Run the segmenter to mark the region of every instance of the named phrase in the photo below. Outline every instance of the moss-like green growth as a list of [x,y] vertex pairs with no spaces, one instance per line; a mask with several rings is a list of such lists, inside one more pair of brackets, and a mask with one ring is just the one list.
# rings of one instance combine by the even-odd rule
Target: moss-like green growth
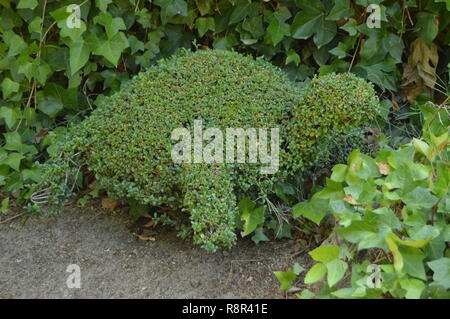
[[89,170],[95,173],[97,181],[112,196],[122,200],[132,199],[144,204],[157,206],[164,205],[189,212],[195,242],[212,251],[220,247],[230,247],[236,239],[234,223],[237,211],[236,198],[255,188],[267,191],[278,176],[261,174],[259,164],[176,164],[172,162],[171,152],[175,143],[170,137],[173,130],[182,127],[192,130],[195,119],[201,119],[204,129],[211,127],[222,129],[231,128],[280,128],[280,140],[282,151],[280,175],[291,174],[300,168],[312,166],[317,159],[310,153],[319,147],[327,133],[363,124],[374,117],[377,107],[377,100],[372,86],[352,75],[331,75],[313,80],[306,90],[302,91],[286,77],[282,71],[267,62],[233,52],[212,50],[194,52],[183,51],[171,59],[161,61],[158,65],[136,76],[127,87],[109,98],[82,123],[72,128],[63,149],[82,157]]
[[320,160],[329,138],[351,130],[355,127],[359,127],[373,120],[378,115],[379,107],[379,101],[372,85],[364,80],[350,73],[338,74],[333,73],[320,77],[315,77],[307,86],[303,92],[299,104],[293,111],[293,116],[288,127],[288,134],[287,147],[288,157],[287,162],[293,172]]

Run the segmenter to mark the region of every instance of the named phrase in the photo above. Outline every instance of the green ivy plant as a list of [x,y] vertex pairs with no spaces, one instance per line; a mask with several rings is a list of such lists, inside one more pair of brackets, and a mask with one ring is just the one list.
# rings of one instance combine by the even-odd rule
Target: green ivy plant
[[[447,107],[429,104],[421,108],[424,121],[422,136],[396,149],[385,146],[372,157],[362,154],[357,149],[351,153],[346,164],[335,165],[325,187],[313,195],[310,200],[298,204],[293,207],[293,216],[306,218],[318,224],[327,216],[335,219],[334,240],[313,250],[308,253],[316,263],[306,273],[304,283],[309,285],[321,281],[322,290],[314,295],[309,289],[302,292],[298,297],[379,298],[387,297],[400,298],[449,298],[450,280],[450,224],[450,201],[449,136],[450,120]],[[282,288],[287,290],[297,276],[276,275],[282,279]]]

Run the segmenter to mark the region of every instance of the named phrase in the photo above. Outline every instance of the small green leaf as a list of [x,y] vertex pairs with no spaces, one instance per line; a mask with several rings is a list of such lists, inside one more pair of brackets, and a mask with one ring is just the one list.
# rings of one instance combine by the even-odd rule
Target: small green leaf
[[431,208],[437,203],[438,199],[436,196],[432,195],[430,189],[418,187],[412,191],[406,194],[402,198],[402,200],[409,208],[414,209],[427,208]]
[[340,247],[339,246],[331,245],[323,245],[313,250],[308,253],[315,261],[318,261],[323,263],[326,264],[339,258],[340,251]]
[[210,17],[206,18],[198,18],[196,21],[195,25],[198,30],[200,38],[201,37],[203,37],[206,32],[210,30],[213,31],[215,31],[215,23],[214,18]]
[[407,291],[405,297],[408,299],[420,299],[421,296],[426,286],[425,283],[420,280],[412,278],[405,278],[400,280],[400,286]]
[[17,6],[17,9],[34,9],[39,4],[37,0],[20,0]]
[[17,93],[19,90],[20,85],[16,82],[11,80],[10,78],[6,77],[2,82],[1,84],[3,96],[4,99],[6,99],[12,95],[13,93]]
[[308,272],[305,277],[304,282],[306,284],[312,284],[322,279],[326,273],[327,269],[325,265],[321,263],[316,263]]
[[95,0],[96,4],[96,7],[102,12],[106,12],[107,10],[107,6],[113,2],[112,0]]
[[265,208],[266,207],[262,206],[253,210],[245,210],[241,215],[241,219],[244,221],[243,232],[240,233],[244,237],[251,233],[260,225],[264,223],[264,214]]
[[426,12],[419,12],[417,15],[417,23],[416,27],[418,30],[419,37],[425,40],[426,43],[430,46],[437,35],[439,30],[439,23],[437,15]]
[[20,167],[21,161],[24,157],[22,154],[15,152],[13,152],[9,154],[7,160],[6,158],[5,164],[17,171],[20,171]]
[[122,18],[121,17],[117,17],[113,18],[110,13],[104,12],[103,12],[93,18],[93,22],[104,26],[108,39],[110,39],[114,37],[120,30],[126,30],[126,27],[124,22]]
[[282,290],[289,290],[291,287],[291,283],[295,280],[297,276],[295,272],[291,269],[290,269],[285,272],[278,271],[274,272],[274,273],[276,277],[280,283],[280,285],[279,289]]
[[251,7],[251,1],[245,0],[239,0],[234,9],[230,17],[229,24],[229,25],[237,23],[243,20],[250,13]]
[[445,289],[450,289],[450,258],[449,258],[444,257],[437,260],[432,261],[427,263],[429,267],[433,270],[434,274],[433,275],[433,279],[436,284],[441,286]]
[[326,264],[327,272],[327,281],[329,286],[331,287],[333,286],[343,278],[348,267],[347,263],[341,260],[337,259],[331,261]]
[[285,63],[285,65],[289,65],[288,64],[293,62],[294,64],[298,66],[299,65],[301,61],[300,57],[294,49],[290,49],[287,53],[286,55],[287,55]]
[[76,39],[78,40],[72,41],[68,44],[70,56],[70,61],[69,59],[71,75],[73,75],[85,65],[89,59],[90,51],[91,53],[90,46],[82,39]]
[[9,129],[12,129],[17,120],[19,116],[18,112],[14,109],[11,107],[2,106],[0,109],[0,118],[3,118],[5,122]]
[[260,227],[256,229],[254,234],[251,239],[253,239],[251,240],[257,244],[262,241],[269,241],[270,239],[265,235],[264,230],[262,227]]
[[110,39],[105,40],[101,42],[98,46],[93,52],[93,54],[105,56],[104,57],[115,66],[117,66],[120,57],[122,53],[129,45],[128,41],[124,33],[120,32]]
[[347,165],[343,164],[336,164],[332,169],[332,174],[330,178],[334,181],[339,182],[344,182],[347,170]]
[[308,202],[303,202],[296,204],[293,208],[293,217],[296,218],[302,216],[318,224],[326,215],[329,201],[326,199],[322,199],[314,198]]
[[9,197],[7,197],[3,199],[1,203],[1,212],[5,214],[8,212],[9,202]]
[[267,31],[269,35],[273,45],[276,46],[279,42],[283,40],[284,37],[290,35],[290,28],[288,24],[284,23],[280,23],[278,19],[277,18],[273,18],[270,24],[267,29]]
[[293,267],[293,270],[296,275],[298,275],[305,270],[300,264],[296,263],[295,263]]

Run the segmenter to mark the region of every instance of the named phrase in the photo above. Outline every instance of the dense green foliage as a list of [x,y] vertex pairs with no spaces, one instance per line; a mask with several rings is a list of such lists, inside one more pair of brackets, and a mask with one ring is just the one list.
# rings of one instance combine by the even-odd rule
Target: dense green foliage
[[[429,105],[422,108],[425,123],[422,137],[396,149],[385,146],[374,157],[366,156],[355,150],[348,158],[347,163],[334,166],[332,175],[328,178],[326,187],[314,194],[309,201],[302,202],[293,207],[294,216],[303,217],[318,223],[328,214],[332,214],[336,220],[335,233],[337,241],[322,245],[309,253],[316,263],[307,273],[304,280],[307,285],[323,280],[323,288],[317,297],[364,298],[392,297],[397,298],[438,298],[449,297],[450,284],[449,279],[450,262],[448,244],[450,240],[450,227],[449,223],[450,203],[449,135],[450,121],[448,110],[443,107]],[[292,270],[276,274],[287,290],[296,274]],[[351,269],[350,283],[344,279],[350,265]],[[305,290],[299,297],[311,297],[315,295]],[[373,264],[380,267],[376,274]]]
[[[173,163],[171,155],[174,145],[171,135],[174,129],[186,127],[193,137],[194,120],[201,119],[203,128],[218,128],[224,132],[228,128],[280,128],[281,146],[286,140],[288,152],[281,163],[283,175],[303,167],[311,167],[317,160],[308,158],[309,150],[295,149],[295,157],[289,153],[300,140],[293,133],[305,134],[302,139],[308,138],[311,148],[327,149],[327,144],[320,144],[327,132],[341,131],[355,124],[366,124],[377,114],[379,105],[373,88],[363,80],[351,74],[332,74],[314,80],[302,91],[278,69],[269,63],[232,52],[217,50],[192,52],[184,51],[137,76],[123,89],[106,100],[85,120],[71,129],[63,146],[63,152],[47,163],[48,171],[43,185],[56,184],[55,196],[59,196],[60,183],[72,189],[80,169],[75,166],[68,175],[67,164],[74,167],[76,153],[89,170],[94,172],[99,187],[107,190],[110,196],[125,200],[130,199],[146,205],[158,206],[167,205],[173,208],[184,208],[190,212],[195,241],[213,251],[219,246],[228,246],[233,243],[237,207],[234,192],[241,197],[256,188],[259,193],[268,193],[276,175],[265,175],[260,172],[260,164],[240,163],[212,165],[201,164],[183,165]],[[338,105],[337,98],[343,106],[332,112],[328,107]],[[309,94],[314,100],[314,108],[307,105]],[[341,83],[347,82],[350,90],[343,90]],[[327,95],[319,94],[321,86],[328,91]]]
[[[350,70],[374,83],[383,90],[397,91],[399,81],[403,84],[402,95],[412,102],[418,93],[432,94],[434,90],[445,93],[448,81],[447,75],[449,33],[442,31],[448,29],[450,5],[447,0],[396,1],[392,0],[375,0],[369,2],[380,5],[380,28],[368,28],[366,22],[370,14],[367,10],[368,0],[279,0],[275,1],[253,0],[175,0],[168,1],[128,0],[88,0],[79,2],[81,15],[80,28],[68,28],[67,19],[73,21],[74,14],[67,11],[67,6],[78,1],[34,0],[0,0],[0,116],[1,146],[0,184],[5,192],[24,190],[25,185],[41,179],[40,170],[34,163],[45,160],[53,151],[52,145],[64,135],[66,123],[84,118],[104,97],[120,89],[133,75],[155,63],[158,59],[170,56],[177,48],[201,46],[220,49],[233,49],[263,57],[284,69],[292,79],[304,81],[317,72],[323,74]],[[385,100],[386,115],[393,104]]]
[[366,82],[350,73],[344,73],[339,76],[329,75],[314,78],[307,86],[300,102],[301,106],[296,108],[293,112],[293,116],[288,133],[287,149],[291,158],[287,161],[294,164],[293,171],[304,165],[308,166],[309,162],[315,163],[322,158],[326,149],[320,141],[331,132],[333,132],[333,140],[339,131],[349,131],[349,127],[360,127],[376,119],[377,113],[373,111],[379,109],[379,102],[372,85]]

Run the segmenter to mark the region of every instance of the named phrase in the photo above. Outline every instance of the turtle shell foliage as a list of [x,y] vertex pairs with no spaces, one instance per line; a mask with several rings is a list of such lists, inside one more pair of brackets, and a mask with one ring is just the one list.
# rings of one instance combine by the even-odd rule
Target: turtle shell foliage
[[[288,175],[299,169],[314,164],[315,148],[325,147],[327,132],[366,123],[374,117],[377,111],[377,98],[371,85],[351,74],[327,76],[315,79],[303,90],[289,80],[282,71],[266,61],[228,51],[208,50],[194,52],[182,51],[170,59],[160,61],[157,65],[139,74],[121,91],[108,98],[85,120],[71,130],[65,150],[81,153],[90,171],[95,172],[97,181],[110,195],[120,199],[131,199],[143,204],[155,205],[166,205],[189,212],[194,241],[209,250],[233,245],[235,239],[235,223],[237,211],[236,199],[252,189],[269,190],[275,178]],[[191,133],[195,119],[201,119],[203,128],[270,128],[279,127],[282,151],[278,176],[260,174],[259,165],[245,164],[173,164],[171,157],[171,152],[175,143],[170,137],[174,128],[187,127]]]

